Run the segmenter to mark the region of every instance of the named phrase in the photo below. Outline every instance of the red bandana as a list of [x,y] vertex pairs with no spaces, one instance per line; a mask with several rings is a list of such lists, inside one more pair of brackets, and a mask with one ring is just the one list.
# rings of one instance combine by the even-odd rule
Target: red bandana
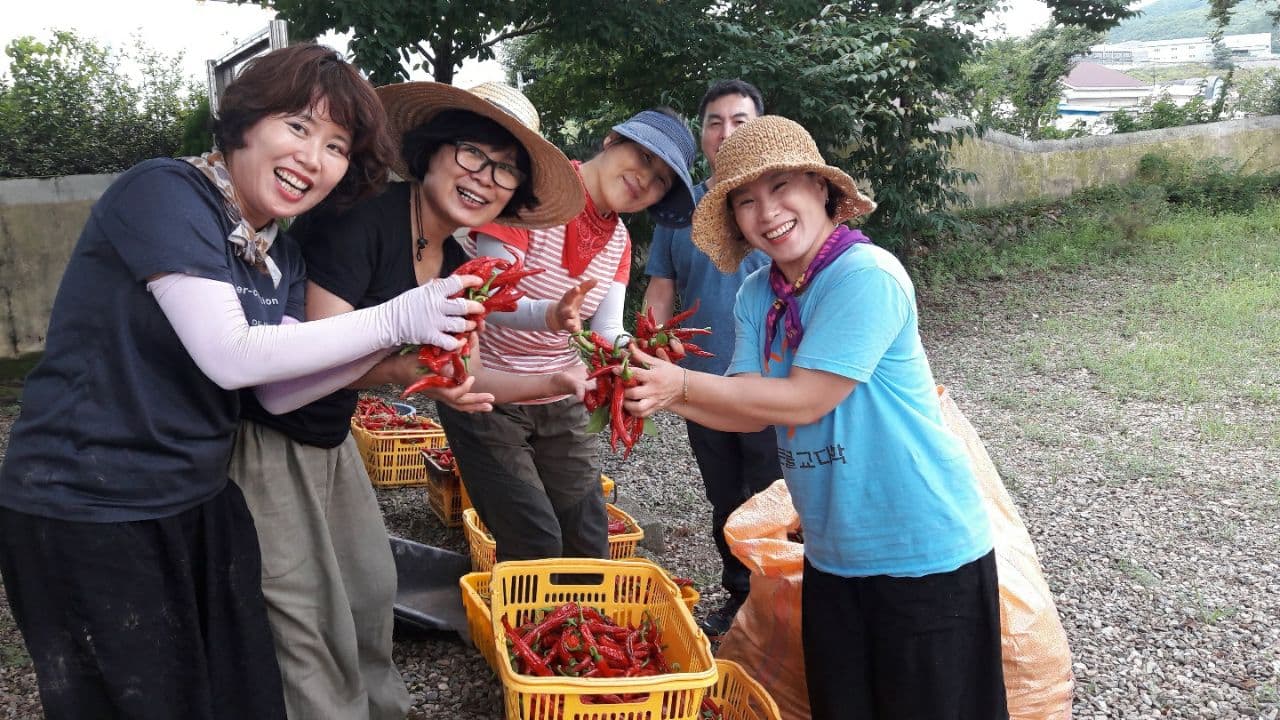
[[[586,199],[585,209],[566,224],[562,255],[562,265],[567,271],[570,277],[577,277],[583,274],[592,260],[607,244],[613,235],[619,220],[617,213],[611,213],[604,217],[600,216],[584,183],[583,188]],[[572,161],[581,183],[582,180],[579,161]]]

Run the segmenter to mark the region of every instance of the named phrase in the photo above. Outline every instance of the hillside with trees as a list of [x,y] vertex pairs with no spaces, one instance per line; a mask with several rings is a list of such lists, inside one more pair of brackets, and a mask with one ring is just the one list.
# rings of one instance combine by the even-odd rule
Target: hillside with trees
[[[1161,40],[1204,36],[1212,27],[1209,0],[1159,0],[1142,8],[1139,15],[1126,19],[1109,32],[1107,41],[1113,43],[1131,40]],[[1232,10],[1231,21],[1224,31],[1227,34],[1243,34],[1275,32],[1275,19],[1267,13],[1274,10],[1274,3],[1257,0],[1242,0]],[[1273,35],[1273,51],[1277,50]]]

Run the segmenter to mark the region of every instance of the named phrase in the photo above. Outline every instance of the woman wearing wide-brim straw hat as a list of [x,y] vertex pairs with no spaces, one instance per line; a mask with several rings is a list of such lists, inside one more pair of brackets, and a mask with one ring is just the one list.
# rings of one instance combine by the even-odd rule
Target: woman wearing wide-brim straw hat
[[[359,389],[390,383],[405,387],[420,378],[416,353],[390,355],[369,371],[352,373],[348,387],[288,415],[274,416],[247,400],[231,471],[255,512],[264,560],[263,587],[268,602],[290,717],[335,717],[377,720],[403,719],[411,700],[392,659],[393,608],[397,577],[385,527],[367,472],[348,429]],[[431,82],[413,82],[377,88],[399,154],[391,167],[404,181],[344,211],[321,208],[298,219],[290,230],[301,242],[307,268],[306,316],[314,319],[379,305],[402,291],[450,274],[469,258],[453,236],[457,229],[497,221],[527,228],[563,223],[584,207],[583,192],[568,158],[538,134],[537,110],[516,89],[489,83],[467,90]],[[456,388],[433,388],[426,395],[467,412],[488,411],[495,400],[581,392],[584,372],[515,377],[487,371],[472,361],[472,377]],[[571,296],[566,313],[577,311]]]
[[[529,156],[529,163],[533,169],[529,190],[538,199],[536,204],[521,211],[518,217],[502,217],[502,223],[513,227],[540,228],[562,224],[580,212],[585,201],[577,176],[565,155],[540,135],[540,120],[536,109],[518,89],[499,83],[487,82],[465,90],[437,82],[409,82],[378,87],[377,92],[387,113],[389,134],[402,143],[405,134],[426,124],[438,114],[447,110],[471,112],[493,121],[511,134]],[[391,169],[403,179],[410,179],[408,162],[403,155],[391,164]]]
[[934,381],[919,336],[913,285],[898,259],[843,224],[875,209],[843,170],[827,165],[805,128],[783,117],[765,116],[743,125],[721,145],[717,155],[717,186],[696,206],[692,240],[723,270],[734,269],[750,248],[761,248],[774,262],[746,279],[736,302],[736,352],[725,377],[696,373],[635,350],[631,366],[640,385],[627,391],[626,410],[645,417],[663,408],[716,429],[743,432],[776,425],[781,466],[806,534],[801,631],[813,718],[1007,718],[1001,661],[999,601],[992,537],[963,445],[943,425]]

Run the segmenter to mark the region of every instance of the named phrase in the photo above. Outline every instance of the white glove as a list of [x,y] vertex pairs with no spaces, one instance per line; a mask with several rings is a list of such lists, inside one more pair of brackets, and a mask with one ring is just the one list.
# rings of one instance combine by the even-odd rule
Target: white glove
[[433,280],[406,292],[375,308],[378,317],[377,321],[386,347],[404,344],[419,344],[434,345],[446,350],[456,349],[461,343],[450,334],[467,332],[472,327],[465,314],[479,311],[479,304],[462,298],[449,298],[463,288],[461,280],[455,276]]

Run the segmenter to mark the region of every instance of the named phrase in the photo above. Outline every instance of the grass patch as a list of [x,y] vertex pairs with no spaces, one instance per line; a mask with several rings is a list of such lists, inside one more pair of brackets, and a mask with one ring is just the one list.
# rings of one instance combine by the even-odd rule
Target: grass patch
[[1161,584],[1160,579],[1153,573],[1134,561],[1127,558],[1119,558],[1113,561],[1116,569],[1129,578],[1143,587],[1154,588]]
[[[1001,277],[1013,283],[1040,283],[1045,274],[1121,274],[1132,279],[1127,289],[1093,307],[1072,308],[1044,322],[1045,337],[1022,349],[1026,364],[1039,373],[1084,366],[1093,374],[1096,388],[1122,397],[1188,403],[1241,399],[1272,405],[1280,405],[1280,381],[1271,369],[1280,363],[1280,225],[1280,202],[1268,199],[1248,213],[1212,215],[1201,210],[1175,210],[1157,197],[1131,196],[1049,217],[1020,241],[989,243],[961,239],[929,255],[915,271],[923,283],[944,294],[949,284]],[[1207,434],[1228,432],[1226,428],[1206,427]]]

